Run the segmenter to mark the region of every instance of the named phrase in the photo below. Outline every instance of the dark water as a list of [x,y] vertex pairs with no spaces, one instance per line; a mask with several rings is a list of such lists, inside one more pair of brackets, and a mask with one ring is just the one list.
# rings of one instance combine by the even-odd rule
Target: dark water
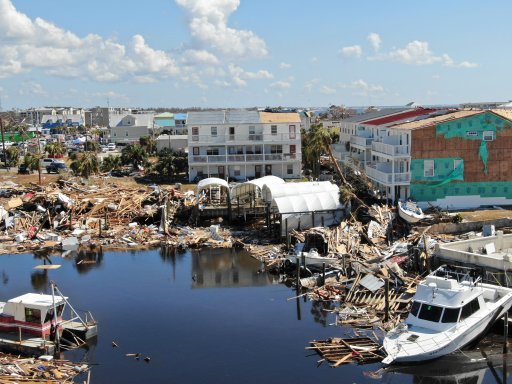
[[[360,366],[348,365],[333,369],[324,363],[317,367],[319,356],[306,350],[309,341],[346,336],[351,330],[327,325],[334,322],[334,315],[322,310],[329,305],[287,299],[295,296],[295,291],[276,281],[274,277],[259,272],[261,264],[245,254],[231,250],[213,250],[197,252],[175,252],[163,249],[136,252],[82,253],[75,258],[67,259],[51,255],[47,261],[62,265],[61,269],[44,272],[32,269],[45,261],[33,255],[0,256],[0,298],[4,300],[28,292],[48,292],[48,282],[53,279],[75,308],[91,311],[99,323],[99,338],[87,351],[81,350],[65,354],[72,360],[85,359],[92,364],[91,383],[309,383],[377,383],[381,381],[391,383],[456,383],[451,378],[457,374],[466,383],[493,383],[503,376],[503,369],[499,362],[469,365],[463,369],[464,378],[454,369],[465,362],[439,360],[445,371],[442,377],[434,377],[432,372],[440,372],[439,367],[427,368],[427,373],[415,371],[379,375],[380,364]],[[125,356],[126,353],[138,353],[151,359],[149,363]],[[482,362],[481,358],[467,357],[473,362]],[[112,348],[112,340],[117,343],[118,348]],[[94,265],[84,260],[96,260]]]

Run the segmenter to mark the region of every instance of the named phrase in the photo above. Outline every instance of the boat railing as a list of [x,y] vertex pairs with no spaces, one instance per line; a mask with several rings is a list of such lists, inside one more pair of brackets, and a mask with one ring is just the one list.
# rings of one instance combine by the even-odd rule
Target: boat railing
[[475,269],[467,268],[458,266],[448,268],[445,264],[433,272],[432,271],[432,275],[435,276],[453,279],[460,283],[465,281],[470,283],[474,285],[481,281],[481,276],[477,276],[475,273]]

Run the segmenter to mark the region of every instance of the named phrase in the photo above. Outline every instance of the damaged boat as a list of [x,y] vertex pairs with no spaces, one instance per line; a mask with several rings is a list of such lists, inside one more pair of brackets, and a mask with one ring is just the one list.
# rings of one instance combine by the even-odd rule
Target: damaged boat
[[414,202],[410,201],[404,202],[398,200],[398,210],[399,216],[407,222],[412,224],[420,221],[424,219],[425,215],[420,207],[417,206]]
[[501,318],[512,306],[512,289],[481,282],[481,276],[477,276],[474,270],[469,268],[441,266],[418,285],[416,293],[413,299],[411,310],[405,322],[401,323],[387,334],[382,344],[388,356],[381,362],[388,365],[395,363],[418,362],[434,359],[449,354],[466,346],[476,341],[488,331],[495,321]]

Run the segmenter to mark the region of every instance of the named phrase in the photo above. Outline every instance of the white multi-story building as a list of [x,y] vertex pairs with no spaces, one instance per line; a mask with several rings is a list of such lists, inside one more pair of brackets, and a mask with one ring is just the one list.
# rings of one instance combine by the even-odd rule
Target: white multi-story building
[[109,119],[110,141],[120,145],[138,143],[140,138],[144,136],[152,136],[154,127],[154,114],[152,113],[145,114],[131,113],[111,113]]
[[195,178],[212,177],[242,180],[262,177],[266,175],[273,175],[286,179],[300,178],[301,172],[301,143],[300,126],[301,120],[298,113],[261,112],[253,110],[222,110],[224,111],[190,112],[187,119],[188,135],[188,142],[189,178],[192,182]]

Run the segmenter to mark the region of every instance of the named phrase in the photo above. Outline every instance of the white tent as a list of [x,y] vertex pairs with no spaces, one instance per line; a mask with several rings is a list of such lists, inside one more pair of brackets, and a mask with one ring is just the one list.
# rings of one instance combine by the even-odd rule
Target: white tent
[[210,187],[223,187],[229,190],[229,186],[227,182],[227,181],[224,180],[219,178],[207,178],[200,181],[199,182],[197,186],[197,190],[198,194],[204,189],[206,189]]
[[285,181],[277,176],[269,175],[242,183],[236,185],[232,187],[230,192],[232,200],[236,200],[243,201],[250,197],[255,198],[261,198],[262,192],[262,188],[266,185],[281,185],[285,183]]
[[305,182],[287,183],[283,185],[279,184],[267,184],[262,187],[262,197],[265,202],[272,203],[273,199],[280,197],[293,196],[305,194],[312,194],[326,192],[338,193],[340,188],[328,181],[324,181],[322,182]]

